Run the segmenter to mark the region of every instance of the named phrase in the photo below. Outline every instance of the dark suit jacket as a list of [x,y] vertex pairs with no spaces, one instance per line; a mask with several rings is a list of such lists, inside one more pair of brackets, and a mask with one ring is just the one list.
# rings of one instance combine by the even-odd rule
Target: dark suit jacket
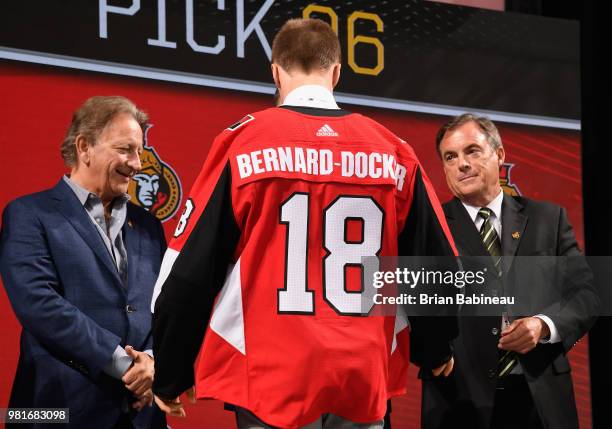
[[[52,407],[69,408],[70,428],[111,428],[120,417],[121,407],[132,398],[120,381],[105,374],[102,369],[110,359],[117,345],[131,345],[138,350],[152,349],[150,304],[154,285],[165,249],[165,240],[160,221],[143,209],[128,202],[126,223],[122,231],[128,259],[128,289],[123,285],[111,256],[85,209],[65,181],[61,181],[52,189],[20,198],[10,203],[4,210],[0,244],[0,268],[4,285],[16,315],[23,327],[20,344],[20,355],[9,407]],[[147,407],[142,411],[131,416],[135,428],[165,427],[163,414],[157,409]]]
[[[553,204],[505,195],[502,206],[502,252],[503,256],[540,256],[540,258],[503,258],[504,272],[515,280],[508,279],[507,283],[512,290],[508,293],[531,298],[531,308],[514,311],[515,316],[531,316],[541,313],[552,318],[563,342],[553,344],[538,344],[535,349],[520,357],[520,361],[536,407],[545,427],[578,429],[577,414],[571,377],[571,370],[566,354],[594,323],[598,311],[599,301],[592,285],[592,275],[578,248],[573,230],[567,219],[565,209]],[[478,317],[471,315],[459,318],[459,337],[454,341],[455,369],[448,379],[423,376],[422,424],[424,428],[464,427],[469,428],[489,428],[494,403],[496,383],[495,372],[499,356],[497,346],[501,321],[500,316]],[[477,256],[488,256],[477,229],[459,200],[455,198],[444,205],[445,214],[460,255]],[[561,269],[555,263],[557,259],[572,260]],[[570,258],[541,258],[546,255],[553,256],[565,255]],[[543,286],[547,288],[545,293],[539,293],[538,288]],[[563,271],[562,276],[550,276],[558,271]],[[546,303],[546,295],[555,297]],[[526,267],[536,261],[537,267]]]

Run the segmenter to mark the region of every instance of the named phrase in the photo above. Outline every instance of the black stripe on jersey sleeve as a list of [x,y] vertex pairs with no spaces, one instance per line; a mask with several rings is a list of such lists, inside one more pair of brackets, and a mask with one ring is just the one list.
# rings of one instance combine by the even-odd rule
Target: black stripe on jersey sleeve
[[194,385],[193,365],[201,346],[211,315],[215,298],[223,286],[227,271],[240,237],[240,231],[233,214],[231,195],[231,174],[229,161],[221,175],[202,213],[177,258],[156,302],[153,317],[153,350],[155,358],[155,374],[153,389],[156,394],[164,398],[174,398]]
[[454,256],[454,253],[441,225],[437,215],[432,205],[423,180],[420,167],[419,167],[415,175],[415,182],[413,188],[413,197],[411,205],[405,225],[399,237],[398,249],[400,256]]
[[279,106],[280,108],[314,116],[331,117],[338,117],[350,115],[352,112],[347,111],[342,109],[330,109],[320,108],[301,106]]
[[[456,258],[432,205],[419,167],[415,175],[415,182],[413,186],[413,198],[404,228],[400,235],[398,244],[399,256],[409,257],[409,269],[419,270],[423,267],[428,270],[453,271],[457,270]],[[458,331],[455,305],[444,308],[437,306],[435,312],[430,308],[423,308],[415,312],[414,306],[406,305],[405,309],[410,321],[410,360],[421,368],[430,369],[437,368],[452,357],[452,347],[451,340],[457,336]],[[454,287],[446,285],[427,285],[427,293],[436,293],[444,295],[455,294]]]

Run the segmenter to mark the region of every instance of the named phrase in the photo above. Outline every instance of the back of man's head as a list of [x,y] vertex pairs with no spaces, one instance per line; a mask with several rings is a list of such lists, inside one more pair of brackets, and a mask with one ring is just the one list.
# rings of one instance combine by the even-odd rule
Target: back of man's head
[[327,71],[332,66],[341,62],[341,52],[338,37],[329,25],[320,19],[291,19],[285,23],[275,37],[272,46],[272,62],[276,64],[289,73],[294,70],[298,70],[307,74]]

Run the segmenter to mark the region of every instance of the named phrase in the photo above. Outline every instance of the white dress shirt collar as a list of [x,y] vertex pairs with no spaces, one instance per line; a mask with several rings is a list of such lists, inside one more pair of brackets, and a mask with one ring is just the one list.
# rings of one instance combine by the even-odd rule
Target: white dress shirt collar
[[283,102],[283,106],[292,106],[307,107],[329,109],[339,109],[339,108],[335,101],[333,94],[325,87],[318,85],[309,84],[298,87],[291,91],[285,98]]
[[[500,192],[486,207],[492,210],[495,218],[496,219],[501,222],[501,214],[503,199],[503,191]],[[478,212],[483,207],[479,206],[474,206],[462,201],[462,203],[469,215],[471,220],[476,224],[478,223]]]

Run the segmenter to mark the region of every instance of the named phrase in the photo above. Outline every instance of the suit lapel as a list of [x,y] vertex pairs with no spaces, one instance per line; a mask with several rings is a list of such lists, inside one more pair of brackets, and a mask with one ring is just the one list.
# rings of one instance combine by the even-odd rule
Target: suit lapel
[[502,236],[501,240],[502,252],[504,259],[503,264],[504,272],[508,273],[521,240],[524,235],[524,232],[528,219],[526,215],[522,213],[523,205],[510,196],[505,194],[502,206]]
[[141,253],[140,249],[141,243],[141,236],[137,231],[138,226],[133,217],[130,202],[127,205],[127,212],[126,221],[122,230],[127,257],[128,264],[128,293],[134,289],[129,286],[136,284],[136,276],[137,268],[139,265],[139,256]]
[[465,208],[462,204],[459,199],[455,198],[445,205],[445,215],[460,255],[471,256],[487,256],[488,254],[485,248],[479,233],[473,221],[469,216]]
[[53,197],[56,201],[56,209],[63,215],[85,242],[92,250],[100,261],[109,271],[115,279],[117,284],[120,286],[121,282],[115,265],[102,238],[85,209],[69,186],[62,179],[60,181],[53,190]]

